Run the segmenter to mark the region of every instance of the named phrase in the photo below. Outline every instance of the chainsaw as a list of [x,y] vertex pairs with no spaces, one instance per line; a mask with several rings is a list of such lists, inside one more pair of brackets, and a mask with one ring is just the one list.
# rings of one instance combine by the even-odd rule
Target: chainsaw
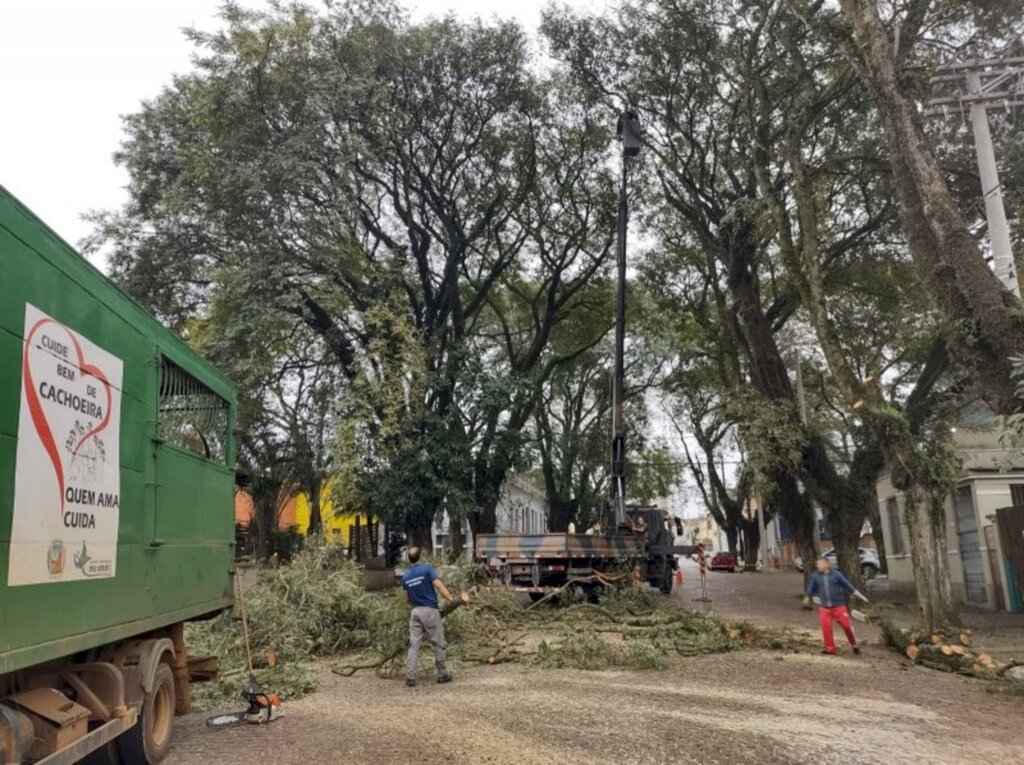
[[244,713],[244,721],[253,724],[265,724],[273,721],[284,715],[280,699],[277,694],[263,692],[260,688],[254,677],[250,676],[249,686],[244,694],[244,698],[248,703],[248,708]]
[[236,576],[241,614],[246,647],[246,656],[249,673],[247,689],[241,694],[249,706],[246,710],[212,716],[206,720],[207,727],[218,727],[231,726],[244,723],[262,725],[273,721],[283,716],[281,701],[277,694],[264,692],[254,674],[251,649],[242,583],[236,570]]

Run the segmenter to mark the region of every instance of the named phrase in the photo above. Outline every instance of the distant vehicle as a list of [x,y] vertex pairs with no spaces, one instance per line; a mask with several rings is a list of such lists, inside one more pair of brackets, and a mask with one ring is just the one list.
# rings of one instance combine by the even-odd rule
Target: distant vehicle
[[732,573],[736,572],[737,564],[736,558],[731,554],[727,552],[720,552],[713,555],[710,559],[709,569],[713,571],[724,570]]
[[[858,554],[863,578],[867,581],[874,579],[880,571],[880,560],[876,550],[872,548],[858,548]],[[834,549],[824,552],[824,557],[829,560],[830,564],[834,567],[838,567],[837,555]],[[804,565],[802,559],[798,557],[794,562],[794,566],[798,572],[804,572]]]

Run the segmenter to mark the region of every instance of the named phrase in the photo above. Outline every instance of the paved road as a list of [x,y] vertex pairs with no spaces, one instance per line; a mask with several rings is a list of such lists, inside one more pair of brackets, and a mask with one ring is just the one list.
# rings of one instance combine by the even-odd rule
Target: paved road
[[[732,620],[752,622],[759,625],[813,635],[819,634],[816,612],[801,609],[802,575],[792,569],[765,573],[745,573],[709,572],[707,581],[710,604],[704,605],[695,600],[700,594],[698,566],[695,562],[683,561],[684,586],[672,594],[685,608],[707,607]],[[1024,662],[1024,615],[996,612],[975,607],[961,606],[960,616],[966,627],[972,630],[976,643],[1003,659],[1015,658]],[[894,589],[886,578],[882,577],[868,584],[867,593],[872,600],[883,604],[882,609],[886,616],[901,626],[912,626],[917,619],[914,593],[905,587]],[[869,644],[880,643],[881,629],[871,624],[856,622],[855,627],[859,640]]]
[[[731,620],[752,622],[757,625],[815,635],[820,634],[816,611],[802,609],[803,576],[794,570],[783,570],[764,573],[749,573],[707,572],[707,593],[712,603],[706,604],[697,601],[701,594],[698,564],[687,560],[682,562],[684,585],[674,590],[673,595],[685,608],[707,608]],[[880,630],[872,624],[856,623],[855,628],[859,639],[866,643],[877,643],[880,639]]]

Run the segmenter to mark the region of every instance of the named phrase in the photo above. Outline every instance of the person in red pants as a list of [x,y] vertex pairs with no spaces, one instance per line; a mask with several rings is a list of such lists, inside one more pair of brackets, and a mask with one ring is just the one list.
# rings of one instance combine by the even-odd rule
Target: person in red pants
[[835,654],[836,650],[833,632],[833,622],[838,622],[845,633],[854,654],[860,654],[860,648],[853,630],[850,614],[846,602],[846,593],[850,593],[867,603],[868,599],[854,587],[840,571],[832,569],[828,558],[820,557],[817,562],[817,570],[810,579],[805,593],[804,604],[805,608],[811,608],[812,599],[819,604],[819,619],[824,641],[824,653]]

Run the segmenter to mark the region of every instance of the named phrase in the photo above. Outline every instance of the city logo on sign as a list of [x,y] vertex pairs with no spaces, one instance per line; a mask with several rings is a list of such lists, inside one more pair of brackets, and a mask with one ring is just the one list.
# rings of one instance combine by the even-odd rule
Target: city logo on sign
[[55,540],[51,542],[48,552],[48,565],[49,573],[53,576],[59,576],[63,574],[65,562],[65,550],[62,540]]

